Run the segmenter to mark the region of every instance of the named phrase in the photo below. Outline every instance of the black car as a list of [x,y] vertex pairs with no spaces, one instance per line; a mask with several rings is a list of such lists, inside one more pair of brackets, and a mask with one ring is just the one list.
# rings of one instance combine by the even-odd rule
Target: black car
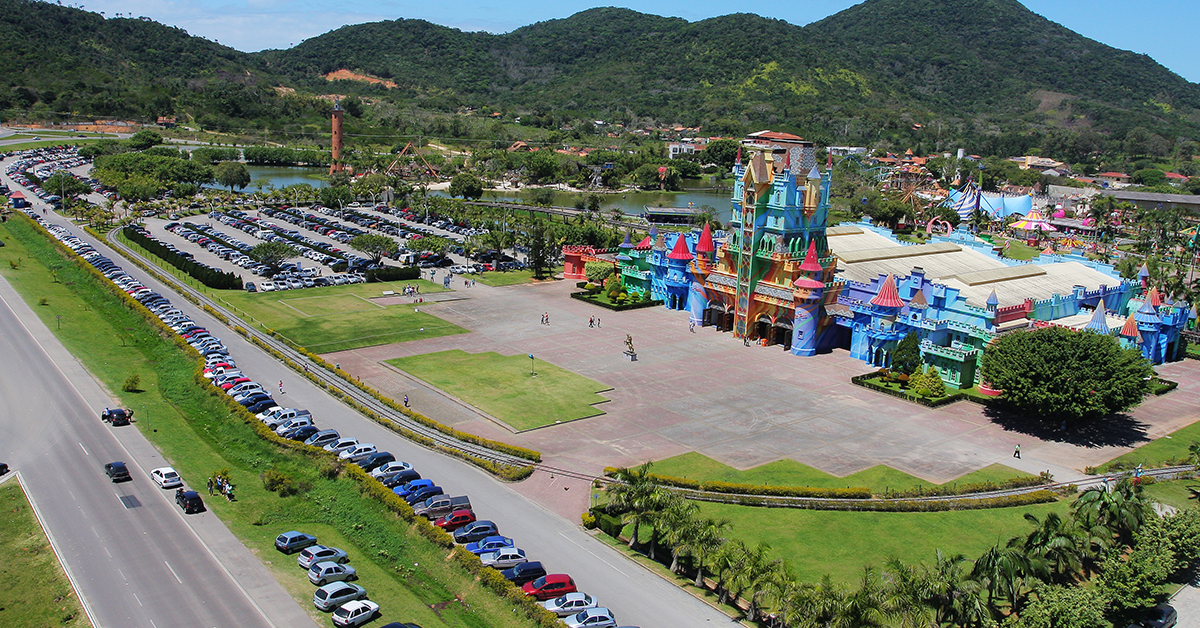
[[181,488],[176,491],[175,501],[183,510],[186,514],[190,514],[204,511],[204,506],[201,497],[198,492]]
[[302,442],[321,430],[316,425],[307,425],[284,432],[281,436],[290,440],[300,441]]
[[519,586],[547,575],[547,571],[539,561],[531,561],[516,565],[515,567],[501,571],[499,575]]
[[408,469],[397,473],[389,477],[384,481],[381,482],[388,488],[394,488],[403,485],[410,481],[421,479],[420,474],[414,469]]
[[103,421],[111,423],[114,426],[124,426],[130,424],[130,417],[131,413],[126,410],[118,408],[107,408],[101,413],[100,417]]
[[264,392],[261,392],[250,395],[238,402],[242,406],[247,407],[272,399],[270,395]]
[[132,479],[130,474],[124,462],[120,461],[116,461],[105,464],[104,468],[105,472],[113,482],[127,481]]
[[493,522],[489,520],[477,520],[455,531],[453,535],[456,543],[464,544],[482,540],[490,536],[496,535],[500,534],[498,526]]
[[0,463],[0,475],[3,475],[9,472],[9,467],[7,463]]
[[411,505],[421,502],[432,496],[443,494],[443,488],[436,486],[428,486],[420,489],[409,495],[405,498],[407,503]]
[[377,452],[357,463],[364,471],[369,472],[385,464],[396,460],[395,456],[389,452]]
[[271,397],[258,402],[251,406],[247,406],[247,410],[251,413],[256,415],[266,411],[274,407],[278,407],[278,405]]

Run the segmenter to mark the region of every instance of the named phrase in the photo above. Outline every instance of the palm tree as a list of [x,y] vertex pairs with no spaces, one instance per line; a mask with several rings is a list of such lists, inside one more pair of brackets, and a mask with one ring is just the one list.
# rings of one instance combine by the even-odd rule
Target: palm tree
[[838,628],[881,628],[886,625],[888,618],[885,589],[876,571],[871,566],[864,567],[864,573],[858,589],[843,598],[831,626]]
[[718,595],[718,603],[723,604],[728,600],[730,591],[728,586],[731,579],[736,576],[746,559],[747,549],[743,541],[739,539],[724,544],[714,556],[712,568],[717,580],[716,587]]
[[1031,513],[1025,513],[1024,518],[1035,526],[1024,539],[1013,539],[1029,554],[1039,557],[1048,568],[1053,581],[1063,583],[1071,580],[1082,568],[1082,559],[1083,537],[1073,519],[1065,519],[1056,513],[1050,512],[1041,520]]
[[990,548],[976,560],[971,576],[981,583],[987,591],[987,606],[992,609],[994,614],[999,615],[998,598],[1008,603],[1009,614],[1016,611],[1027,589],[1026,581],[1034,570],[1034,566],[1028,557],[1020,550],[1009,547],[1001,549],[998,545]]
[[730,526],[730,522],[725,519],[718,519],[708,518],[699,523],[694,535],[687,539],[685,547],[687,552],[692,556],[696,571],[694,583],[695,587],[701,587],[703,583],[704,568],[710,557],[720,552],[727,541],[721,534],[722,530]]
[[694,517],[699,508],[695,503],[680,499],[660,512],[656,519],[656,526],[661,527],[664,532],[663,539],[671,549],[672,561],[670,567],[671,573],[679,573],[679,558],[690,552],[689,541],[697,535],[702,522]]
[[623,513],[622,522],[627,525],[633,523],[633,528],[629,544],[631,550],[638,541],[642,523],[647,521],[662,499],[663,490],[649,473],[653,462],[646,462],[635,470],[626,468],[618,469],[614,476],[618,483],[611,485],[608,490],[611,500],[607,508]]
[[694,504],[690,504],[676,494],[662,488],[654,494],[653,504],[646,517],[646,523],[651,527],[648,556],[652,560],[656,560],[656,550],[659,540],[659,532],[668,528],[682,518],[690,518],[697,508]]
[[1107,528],[1118,540],[1127,545],[1131,543],[1133,535],[1141,526],[1149,510],[1149,504],[1143,499],[1141,486],[1133,482],[1128,476],[1119,480],[1110,492],[1103,487],[1092,487],[1080,494],[1072,506],[1075,517]]
[[885,605],[898,620],[901,628],[922,628],[934,625],[940,625],[941,622],[934,622],[934,613],[929,602],[933,596],[933,586],[927,570],[920,570],[898,559],[894,558],[887,563],[883,576],[887,582]]
[[781,560],[770,560],[770,545],[761,542],[752,549],[747,550],[737,570],[733,575],[730,583],[737,591],[736,597],[743,597],[744,593],[749,592],[749,606],[747,610],[747,620],[755,621],[759,605],[763,596],[780,576]]
[[815,620],[816,596],[816,587],[810,583],[798,581],[794,578],[786,578],[781,581],[779,586],[773,589],[763,610],[774,615],[775,619],[784,626],[817,625]]

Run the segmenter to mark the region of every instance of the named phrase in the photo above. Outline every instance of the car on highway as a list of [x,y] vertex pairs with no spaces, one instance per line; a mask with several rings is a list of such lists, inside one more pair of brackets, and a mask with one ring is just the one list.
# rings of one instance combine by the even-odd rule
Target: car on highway
[[319,587],[314,594],[313,602],[315,607],[322,611],[331,611],[348,602],[367,598],[367,590],[360,585],[339,581]]
[[125,463],[120,460],[104,464],[104,470],[106,474],[114,483],[124,481],[128,481],[132,479],[127,467]]
[[358,626],[363,624],[372,619],[379,610],[379,605],[369,600],[358,600],[346,603],[334,611],[332,618],[334,625],[341,626]]
[[336,581],[352,581],[358,578],[355,567],[349,565],[330,561],[314,563],[308,570],[308,579],[314,584],[320,586]]
[[503,548],[497,550],[480,554],[479,559],[483,565],[499,570],[507,569],[528,561],[525,551],[518,548]]
[[290,531],[278,535],[275,541],[275,547],[283,553],[288,554],[302,550],[318,543],[315,536],[297,531]]
[[481,554],[487,552],[509,547],[514,547],[514,543],[513,539],[498,535],[490,536],[482,540],[470,543],[465,546],[466,551],[475,554]]
[[523,585],[522,589],[526,595],[534,597],[539,600],[546,600],[558,597],[567,593],[576,592],[576,586],[572,578],[565,574],[550,574],[545,575]]
[[176,490],[175,501],[187,515],[205,510],[201,497],[197,491],[186,490],[180,488]]
[[565,617],[571,615],[575,615],[584,610],[598,606],[597,600],[592,596],[582,592],[572,592],[554,599],[544,601],[542,605],[549,611],[556,614],[560,617]]
[[299,566],[307,570],[315,563],[323,562],[327,562],[345,563],[349,561],[348,555],[345,551],[338,548],[325,546],[319,544],[308,547],[301,551],[297,560]]
[[319,431],[308,438],[304,443],[311,446],[318,447],[323,447],[338,440],[340,437],[337,431],[332,429],[328,429]]
[[377,452],[376,445],[369,443],[360,443],[348,449],[344,450],[339,454],[339,458],[344,461],[351,462],[358,462]]
[[454,539],[456,543],[465,544],[480,540],[500,533],[498,527],[493,521],[487,520],[478,520],[459,529],[454,532]]
[[104,421],[110,423],[114,426],[122,426],[129,425],[131,413],[125,409],[117,408],[107,408],[101,413],[100,418]]
[[351,437],[342,437],[337,440],[324,446],[324,449],[333,453],[339,454],[355,447],[359,444],[357,438]]
[[609,609],[602,607],[593,607],[580,612],[563,620],[566,625],[570,628],[611,628],[616,626],[616,621],[614,615]]
[[546,570],[540,561],[529,561],[518,565],[512,568],[504,570],[500,572],[501,576],[518,586],[522,586],[527,583],[534,581],[546,575]]
[[184,485],[180,476],[172,467],[163,467],[152,470],[150,474],[152,481],[161,488],[176,488]]

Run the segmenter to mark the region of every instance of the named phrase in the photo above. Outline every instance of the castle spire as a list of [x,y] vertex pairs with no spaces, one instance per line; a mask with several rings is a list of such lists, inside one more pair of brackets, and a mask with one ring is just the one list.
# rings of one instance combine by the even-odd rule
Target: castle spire
[[682,233],[677,237],[672,251],[667,255],[668,259],[677,260],[692,260],[692,255],[687,248],[686,239]]
[[897,287],[892,274],[888,274],[885,279],[881,282],[879,291],[876,295],[870,302],[871,305],[887,308],[901,308],[905,305],[899,296]]

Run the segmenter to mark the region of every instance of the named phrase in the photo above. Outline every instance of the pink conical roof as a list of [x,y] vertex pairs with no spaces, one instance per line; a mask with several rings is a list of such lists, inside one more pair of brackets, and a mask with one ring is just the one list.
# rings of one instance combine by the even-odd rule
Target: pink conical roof
[[1136,338],[1140,336],[1136,321],[1132,313],[1127,319],[1120,331],[1119,335],[1127,337]]
[[905,304],[900,298],[898,292],[893,276],[889,274],[880,285],[879,293],[870,301],[870,305],[893,308],[902,308]]
[[1157,288],[1152,287],[1147,294],[1146,298],[1149,302],[1151,306],[1156,308],[1162,305],[1162,298],[1160,294],[1157,290]]
[[811,240],[805,258],[799,269],[800,270],[806,272],[822,272],[823,270],[818,260],[815,244],[815,240]]
[[680,234],[676,239],[674,246],[671,252],[667,255],[668,259],[679,260],[691,260],[692,256],[687,247],[684,235]]
[[639,249],[644,248],[650,248],[652,245],[651,237],[647,236],[633,248]]
[[706,222],[703,228],[697,244],[694,250],[698,253],[709,253],[715,251],[715,249],[711,233],[711,226]]

